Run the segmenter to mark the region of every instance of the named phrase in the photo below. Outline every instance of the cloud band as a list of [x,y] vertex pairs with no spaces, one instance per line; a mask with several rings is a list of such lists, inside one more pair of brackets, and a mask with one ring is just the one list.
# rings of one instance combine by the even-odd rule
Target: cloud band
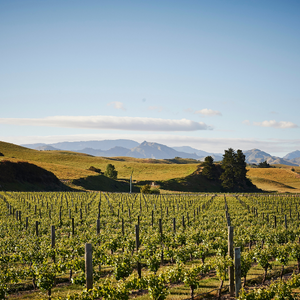
[[212,129],[211,127],[202,122],[197,122],[185,119],[177,120],[153,118],[133,117],[100,116],[50,116],[52,117],[40,118],[0,118],[0,124],[36,126],[61,127],[68,128],[104,129],[117,130],[149,131],[187,131],[208,130]]

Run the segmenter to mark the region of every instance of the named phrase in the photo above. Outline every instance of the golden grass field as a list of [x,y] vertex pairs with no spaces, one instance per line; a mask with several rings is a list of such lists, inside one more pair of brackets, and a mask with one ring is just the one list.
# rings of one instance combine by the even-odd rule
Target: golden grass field
[[98,174],[87,169],[91,166],[99,168],[104,172],[108,163],[113,164],[118,172],[118,179],[129,179],[132,172],[133,172],[133,179],[139,181],[150,180],[148,181],[163,180],[184,177],[194,172],[197,168],[197,164],[172,164],[168,162],[145,159],[138,159],[126,157],[113,158],[95,157],[88,155],[79,153],[64,151],[41,151],[29,149],[11,144],[2,142],[0,142],[0,152],[4,154],[0,159],[8,159],[12,161],[18,161],[22,160],[35,164],[52,172],[61,180],[71,180]]
[[[54,173],[60,180],[69,181],[90,176],[96,176],[99,174],[87,169],[92,166],[100,169],[104,172],[108,163],[113,164],[118,172],[118,179],[129,179],[133,171],[133,181],[162,181],[177,178],[182,178],[191,174],[197,169],[198,163],[184,163],[178,164],[165,160],[139,159],[124,157],[113,158],[97,157],[84,154],[67,151],[42,151],[34,150],[8,143],[0,142],[0,152],[5,156],[0,156],[0,160],[23,161],[27,161]],[[276,168],[270,168],[266,169],[258,168],[249,168],[247,175],[257,187],[268,192],[293,193],[300,193],[300,175],[296,172],[300,172],[300,167],[293,167],[296,171],[292,171],[292,166],[276,165]]]
[[[291,167],[284,167],[279,165],[275,168],[269,168],[265,169],[261,168],[253,168],[249,169],[247,175],[257,187],[264,190],[269,192],[274,191],[284,193],[288,192],[291,193],[300,193],[300,176],[297,172],[291,171]],[[294,167],[295,171],[299,170],[299,167]]]

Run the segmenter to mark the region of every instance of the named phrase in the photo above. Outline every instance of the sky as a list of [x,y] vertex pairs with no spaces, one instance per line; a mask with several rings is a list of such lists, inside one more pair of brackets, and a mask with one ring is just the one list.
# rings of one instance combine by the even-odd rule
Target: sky
[[61,1],[1,0],[0,5],[0,140],[17,144],[44,143],[114,139],[120,138],[160,143],[169,146],[188,146],[209,152],[222,153],[229,148],[245,150],[256,148],[271,154],[282,157],[288,153],[300,149],[300,1],[255,0],[243,1],[230,0],[164,1],[67,0]]

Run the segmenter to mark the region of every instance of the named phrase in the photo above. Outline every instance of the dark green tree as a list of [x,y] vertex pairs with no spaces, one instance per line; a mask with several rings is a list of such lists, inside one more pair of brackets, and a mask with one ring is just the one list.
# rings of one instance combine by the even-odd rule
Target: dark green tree
[[267,163],[267,161],[263,161],[265,162],[260,162],[258,165],[259,168],[270,168],[271,167],[270,164]]
[[202,175],[206,177],[207,179],[212,180],[216,179],[216,166],[215,166],[213,157],[209,156],[207,156],[204,161],[202,165],[203,167],[202,171]]
[[222,182],[222,187],[227,190],[232,190],[234,187],[236,183],[235,177],[236,159],[236,154],[232,148],[227,149],[229,150],[225,150],[225,154],[223,155],[222,166],[223,171],[220,177],[220,179]]
[[108,164],[106,168],[106,170],[104,174],[104,175],[108,177],[116,180],[117,178],[117,174],[119,173],[115,170],[115,166],[111,164]]
[[237,153],[231,148],[227,149],[229,150],[225,150],[225,154],[223,155],[222,168],[223,171],[220,177],[222,183],[222,187],[226,190],[231,191],[242,191],[248,188],[252,185],[251,181],[246,177],[247,172],[246,165],[245,156],[241,150],[237,150]]
[[242,185],[247,179],[246,175],[247,171],[246,166],[245,156],[242,151],[243,150],[237,150],[236,154],[236,158],[235,175],[235,179],[237,184]]

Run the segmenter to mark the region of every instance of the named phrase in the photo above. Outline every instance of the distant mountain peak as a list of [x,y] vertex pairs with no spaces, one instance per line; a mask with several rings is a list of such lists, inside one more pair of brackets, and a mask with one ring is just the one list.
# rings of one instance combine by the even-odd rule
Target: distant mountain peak
[[265,152],[258,149],[254,149],[250,150],[244,151],[244,154],[246,158],[246,162],[252,164],[258,164],[262,162],[266,161],[270,164],[282,164],[294,166],[298,165],[286,159],[273,156]]
[[300,158],[300,151],[298,150],[291,152],[284,156],[283,158],[286,159],[290,159],[288,160],[293,159]]

